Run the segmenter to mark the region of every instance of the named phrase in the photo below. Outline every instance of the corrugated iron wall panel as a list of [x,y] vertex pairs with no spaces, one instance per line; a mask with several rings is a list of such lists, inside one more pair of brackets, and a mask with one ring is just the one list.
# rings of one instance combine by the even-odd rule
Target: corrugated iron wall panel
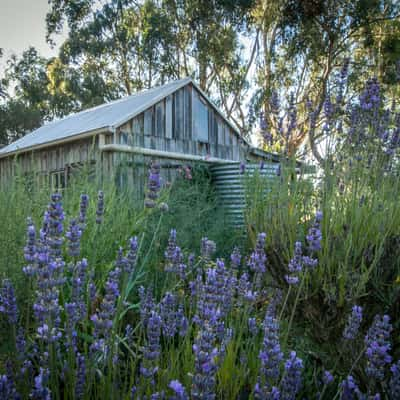
[[[261,169],[259,164],[246,164],[244,174],[241,172],[240,163],[230,163],[226,164],[212,165],[211,170],[212,176],[220,204],[224,207],[229,221],[233,225],[239,227],[244,225],[244,212],[246,205],[246,194],[245,181],[246,177],[252,176],[257,171],[264,177],[274,179],[277,177],[278,163],[265,163]],[[266,185],[266,190],[269,190]]]

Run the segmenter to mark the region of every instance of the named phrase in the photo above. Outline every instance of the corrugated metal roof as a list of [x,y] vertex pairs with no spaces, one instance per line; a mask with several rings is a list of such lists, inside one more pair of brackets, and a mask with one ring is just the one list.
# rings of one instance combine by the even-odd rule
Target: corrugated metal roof
[[194,84],[191,78],[185,78],[170,83],[137,93],[131,96],[76,113],[62,119],[44,125],[0,150],[0,155],[2,155],[56,141],[84,133],[96,130],[118,127],[135,116],[170,94],[184,86],[190,82]]

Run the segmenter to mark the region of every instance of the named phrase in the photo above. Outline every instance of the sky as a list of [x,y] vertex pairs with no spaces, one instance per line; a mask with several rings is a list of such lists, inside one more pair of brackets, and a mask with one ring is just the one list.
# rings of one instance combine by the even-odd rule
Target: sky
[[0,61],[0,76],[4,68],[6,59],[13,53],[20,54],[30,46],[34,46],[39,50],[40,54],[46,57],[57,55],[57,48],[52,49],[46,42],[45,37],[46,32],[45,21],[46,14],[49,9],[48,0],[0,0],[0,46],[4,51],[3,57]]

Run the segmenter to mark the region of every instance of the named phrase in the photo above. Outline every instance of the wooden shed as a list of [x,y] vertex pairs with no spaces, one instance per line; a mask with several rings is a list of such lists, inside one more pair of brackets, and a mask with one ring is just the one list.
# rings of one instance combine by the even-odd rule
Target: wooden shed
[[164,179],[172,180],[176,170],[184,164],[198,163],[215,164],[266,159],[277,162],[276,157],[252,147],[243,139],[238,131],[202,91],[191,78],[185,78],[71,115],[43,126],[0,150],[0,182],[4,184],[17,173],[31,177],[35,182],[46,181],[55,189],[64,188],[73,174],[84,165],[91,165],[98,175],[115,177],[121,185],[142,188],[146,178],[148,166],[151,160],[157,160],[161,165]]

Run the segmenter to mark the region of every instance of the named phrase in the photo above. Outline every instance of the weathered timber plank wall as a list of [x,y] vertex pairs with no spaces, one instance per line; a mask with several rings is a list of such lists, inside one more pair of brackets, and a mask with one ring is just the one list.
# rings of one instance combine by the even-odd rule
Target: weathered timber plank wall
[[243,159],[245,150],[241,140],[237,134],[208,101],[191,85],[187,85],[151,107],[119,128],[117,134],[117,143],[165,151],[196,155],[216,157],[230,160],[239,161]]
[[13,176],[20,175],[24,176],[28,174],[41,175],[46,175],[53,172],[62,171],[66,174],[88,162],[94,163],[100,158],[100,154],[98,146],[98,137],[92,137],[71,142],[21,154],[17,156],[13,156],[4,158],[0,158],[0,182],[4,183]]

